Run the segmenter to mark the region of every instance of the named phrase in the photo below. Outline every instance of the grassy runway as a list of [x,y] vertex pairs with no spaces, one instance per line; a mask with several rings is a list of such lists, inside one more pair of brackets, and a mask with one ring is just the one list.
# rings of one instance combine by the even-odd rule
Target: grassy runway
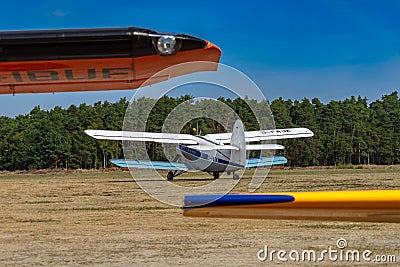
[[[320,251],[329,247],[336,248],[336,241],[340,238],[346,239],[349,249],[370,250],[376,255],[395,255],[400,263],[400,224],[253,220],[241,219],[211,219],[183,217],[180,209],[157,202],[140,189],[128,172],[117,171],[108,173],[102,172],[30,174],[6,174],[0,175],[1,212],[0,217],[0,266],[36,266],[45,265],[60,266],[93,265],[97,266],[176,265],[194,266],[209,265],[267,265],[257,259],[257,252],[267,245],[270,249],[281,250],[303,250],[312,249]],[[381,168],[335,170],[331,169],[281,170],[272,170],[259,191],[309,191],[363,189],[400,189],[400,166]],[[175,183],[191,186],[207,182],[209,177],[202,175],[193,175],[189,173],[176,178]],[[250,179],[246,174],[233,192],[245,192]],[[336,262],[337,266],[349,264],[345,262]],[[331,261],[326,261],[323,265],[333,265]],[[274,264],[280,263],[275,257]],[[396,266],[391,262],[388,266]]]

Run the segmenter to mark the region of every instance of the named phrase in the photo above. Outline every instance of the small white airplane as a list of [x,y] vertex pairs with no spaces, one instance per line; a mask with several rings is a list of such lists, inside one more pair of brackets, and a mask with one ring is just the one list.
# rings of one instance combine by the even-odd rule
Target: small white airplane
[[269,150],[284,149],[283,146],[276,144],[248,144],[261,141],[294,138],[309,137],[314,135],[312,131],[306,128],[296,128],[252,131],[244,131],[244,127],[241,120],[237,120],[233,127],[232,133],[226,133],[208,134],[204,136],[185,134],[123,131],[95,130],[85,130],[85,133],[94,138],[106,140],[125,140],[141,142],[145,142],[149,141],[153,142],[177,144],[176,148],[185,158],[185,162],[169,162],[122,159],[112,159],[109,161],[120,167],[170,170],[167,176],[167,180],[173,180],[173,178],[189,170],[200,170],[212,174],[215,179],[219,179],[220,173],[227,172],[228,174],[233,173],[233,179],[239,178],[235,171],[246,168],[277,165],[287,163],[287,158],[280,156],[274,156],[254,158],[247,159],[247,150]]

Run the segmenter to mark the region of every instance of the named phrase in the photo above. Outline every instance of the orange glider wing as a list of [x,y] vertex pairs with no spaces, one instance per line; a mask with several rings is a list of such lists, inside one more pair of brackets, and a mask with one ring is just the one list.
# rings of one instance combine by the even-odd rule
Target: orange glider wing
[[0,32],[0,94],[69,92],[111,90],[134,89],[139,87],[146,81],[146,85],[163,81],[169,78],[200,71],[215,71],[217,64],[191,64],[192,68],[178,68],[171,72],[163,73],[163,76],[152,76],[160,71],[176,64],[199,61],[219,62],[221,52],[218,47],[204,40],[189,35],[160,33],[152,30],[132,27],[126,28],[51,30],[25,31],[16,31]]
[[363,222],[389,222],[400,223],[400,190],[362,190],[358,191],[332,191],[310,192],[276,192],[257,194],[230,194],[224,195],[219,198],[214,195],[206,195],[186,196],[183,215],[190,217],[209,217],[232,218],[269,219],[294,220],[346,221]]

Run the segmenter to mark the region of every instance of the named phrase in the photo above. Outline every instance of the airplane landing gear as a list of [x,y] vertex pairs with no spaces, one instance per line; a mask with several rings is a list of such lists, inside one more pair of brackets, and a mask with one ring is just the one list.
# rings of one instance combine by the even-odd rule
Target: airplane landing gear
[[214,180],[218,179],[220,177],[220,173],[218,172],[213,172],[213,174]]
[[239,175],[233,172],[233,180],[239,180],[240,179]]
[[168,181],[172,181],[174,177],[174,173],[171,171],[169,171],[167,175],[167,179]]
[[175,177],[180,175],[186,172],[187,171],[169,171],[167,175],[167,181],[172,181],[174,178]]

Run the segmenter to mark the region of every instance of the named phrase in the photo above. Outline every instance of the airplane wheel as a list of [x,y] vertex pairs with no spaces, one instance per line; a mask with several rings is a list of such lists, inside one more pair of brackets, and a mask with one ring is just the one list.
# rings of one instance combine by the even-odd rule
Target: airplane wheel
[[172,181],[174,177],[174,175],[172,171],[171,171],[169,172],[168,172],[167,176],[167,180],[170,181]]
[[239,180],[240,179],[239,175],[234,173],[233,176],[233,180]]
[[219,178],[220,177],[220,173],[218,172],[213,172],[213,176],[215,180]]

